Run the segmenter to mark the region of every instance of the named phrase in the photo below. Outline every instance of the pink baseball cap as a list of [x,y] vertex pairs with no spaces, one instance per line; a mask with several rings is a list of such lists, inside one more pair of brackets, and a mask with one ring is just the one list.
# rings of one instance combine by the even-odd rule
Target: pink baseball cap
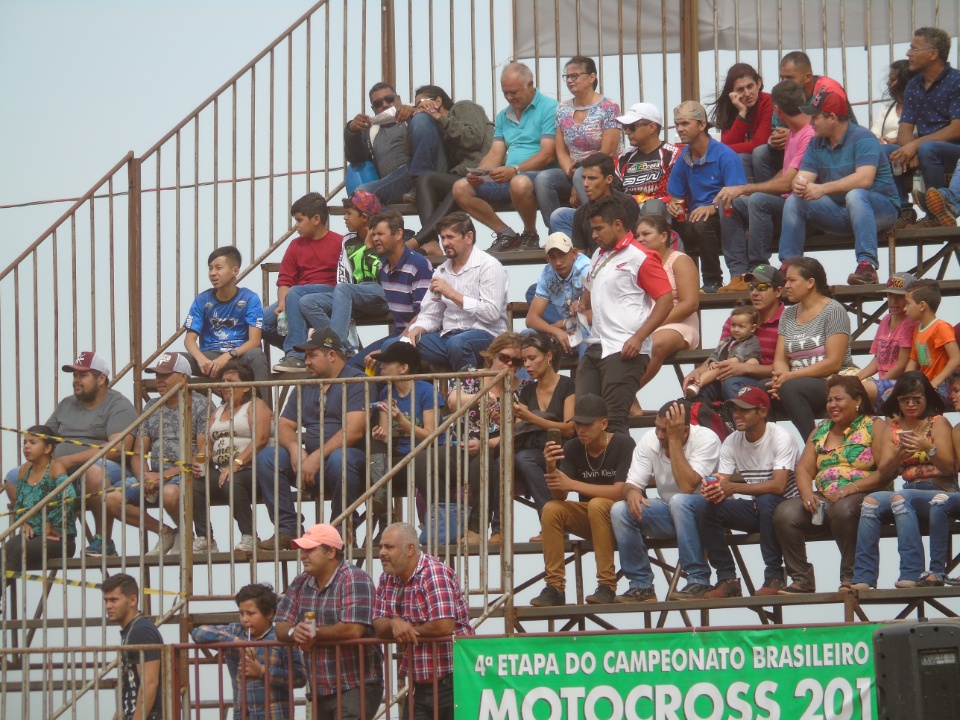
[[322,523],[308,528],[302,537],[292,541],[294,545],[302,549],[309,550],[313,549],[321,545],[325,545],[339,550],[344,548],[344,544],[343,539],[337,529],[330,524]]

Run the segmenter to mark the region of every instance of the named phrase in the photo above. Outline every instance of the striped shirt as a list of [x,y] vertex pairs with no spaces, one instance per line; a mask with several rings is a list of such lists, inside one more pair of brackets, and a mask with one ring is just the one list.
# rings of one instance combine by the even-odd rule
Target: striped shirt
[[433,272],[431,264],[424,256],[405,248],[395,268],[391,268],[385,258],[380,266],[379,277],[394,322],[393,333],[399,335],[420,312],[421,302],[429,287]]
[[800,448],[788,432],[775,423],[767,423],[763,436],[757,442],[750,442],[743,431],[734,432],[724,440],[720,453],[718,473],[724,475],[732,475],[738,470],[746,483],[752,484],[771,481],[775,470],[788,470],[788,483],[783,498],[792,498],[798,496],[795,478],[795,470],[800,454]]

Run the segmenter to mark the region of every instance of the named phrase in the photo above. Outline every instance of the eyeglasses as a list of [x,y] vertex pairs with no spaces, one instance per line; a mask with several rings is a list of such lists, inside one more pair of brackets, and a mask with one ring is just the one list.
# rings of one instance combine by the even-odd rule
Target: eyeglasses
[[648,127],[654,123],[647,121],[639,121],[627,125],[623,125],[623,130],[628,133],[632,132],[638,128],[643,127]]
[[568,82],[574,82],[582,76],[588,76],[594,73],[567,73],[561,75],[562,79]]
[[386,105],[392,105],[396,100],[398,96],[391,94],[371,101],[371,105],[374,110],[378,110],[382,107]]
[[918,406],[924,403],[925,399],[925,396],[901,396],[897,398],[898,403],[902,406]]
[[507,353],[502,352],[497,354],[497,359],[502,363],[506,365],[511,365],[515,368],[520,368],[523,364],[523,359],[520,357],[515,357],[507,354]]
[[750,292],[756,291],[760,292],[764,292],[768,290],[772,289],[773,285],[766,283],[749,283],[748,288]]
[[908,54],[914,54],[920,52],[928,51],[932,51],[935,49],[931,47],[917,47],[910,45],[907,51]]

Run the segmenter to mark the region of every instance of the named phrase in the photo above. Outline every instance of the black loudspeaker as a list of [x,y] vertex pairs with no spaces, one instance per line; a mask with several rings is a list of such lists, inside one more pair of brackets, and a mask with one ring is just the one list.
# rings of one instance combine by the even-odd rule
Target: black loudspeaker
[[960,623],[919,621],[886,626],[875,631],[873,637],[878,705],[878,719],[883,720],[924,720],[960,718]]

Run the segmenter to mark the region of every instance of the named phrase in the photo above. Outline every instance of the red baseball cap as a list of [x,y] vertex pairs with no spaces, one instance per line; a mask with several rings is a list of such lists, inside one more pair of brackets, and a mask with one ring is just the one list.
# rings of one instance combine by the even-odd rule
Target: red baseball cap
[[324,523],[317,524],[307,529],[303,536],[292,541],[294,545],[302,549],[308,550],[313,549],[321,545],[325,545],[339,550],[344,548],[344,544],[343,539],[337,529],[329,524]]
[[105,358],[96,352],[90,351],[83,351],[75,360],[73,364],[66,364],[62,366],[62,371],[67,372],[85,372],[93,370],[99,372],[105,376],[109,376],[109,367]]
[[745,409],[753,409],[762,407],[769,411],[771,404],[769,396],[765,391],[759,388],[750,386],[745,386],[740,389],[736,398],[730,399],[724,403],[728,406],[733,405]]
[[848,104],[846,95],[841,91],[832,91],[822,90],[814,96],[810,104],[801,105],[799,108],[802,113],[806,115],[813,116],[823,113],[830,113],[841,116],[848,116]]

